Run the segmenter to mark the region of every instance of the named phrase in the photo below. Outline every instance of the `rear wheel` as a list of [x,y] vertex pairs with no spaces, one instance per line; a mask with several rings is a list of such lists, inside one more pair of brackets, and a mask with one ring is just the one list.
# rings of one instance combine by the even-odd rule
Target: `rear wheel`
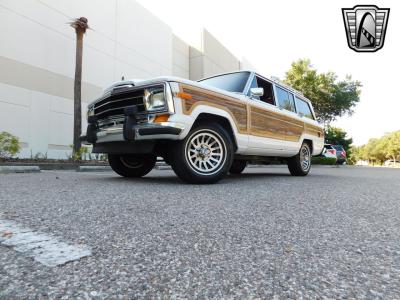
[[220,125],[215,122],[210,124],[201,124],[192,129],[186,138],[173,144],[170,154],[169,160],[174,171],[180,179],[186,182],[202,184],[214,183],[222,179],[228,172],[232,164],[234,151],[231,139],[226,130]]
[[303,143],[298,154],[295,156],[288,159],[288,167],[291,174],[291,175],[296,176],[305,176],[309,173],[311,166],[311,151],[310,147],[308,143]]
[[229,171],[232,174],[241,174],[243,172],[247,165],[247,161],[243,160],[234,160],[231,167]]
[[144,176],[150,172],[154,168],[156,161],[156,156],[147,154],[145,155],[120,155],[108,154],[108,160],[111,167],[116,173],[124,177],[140,177]]

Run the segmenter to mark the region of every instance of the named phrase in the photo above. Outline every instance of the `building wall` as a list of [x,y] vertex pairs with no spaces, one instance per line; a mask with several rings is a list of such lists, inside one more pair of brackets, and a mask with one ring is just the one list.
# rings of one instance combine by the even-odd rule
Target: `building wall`
[[175,35],[173,38],[173,56],[172,63],[173,61],[172,74],[175,76],[189,79],[189,45],[177,37]]
[[[200,51],[191,47],[174,35],[171,28],[153,15],[134,0],[37,0],[0,0],[0,16],[1,24],[6,24],[1,31],[0,58],[0,131],[7,131],[19,137],[23,149],[19,157],[30,157],[38,154],[52,158],[64,158],[70,154],[71,150],[73,126],[73,91],[75,64],[75,31],[67,24],[77,17],[85,16],[88,20],[91,28],[84,37],[82,98],[82,112],[85,117],[87,103],[101,95],[103,89],[124,77],[129,78],[149,78],[164,75],[172,75],[185,78],[197,79],[223,72],[238,70],[240,66],[239,61],[218,41],[207,31],[202,31]],[[83,132],[86,127],[86,121],[83,116]]]
[[238,59],[220,42],[205,29],[202,32],[200,50],[193,47],[190,48],[190,79],[195,80],[221,73],[240,70],[240,63]]
[[[96,0],[95,8],[92,0],[61,0],[56,2],[49,0],[34,1],[30,0],[0,0],[0,19],[2,24],[7,24],[8,31],[3,28],[1,33],[0,54],[0,131],[6,131],[19,136],[23,149],[19,156],[24,157],[34,156],[39,153],[54,158],[65,158],[70,152],[72,141],[73,115],[73,83],[75,63],[75,32],[67,23],[75,17],[84,16],[88,18],[91,28],[84,37],[82,104],[85,113],[87,103],[100,95],[103,89],[121,78],[144,78],[174,74],[188,78],[188,61],[185,66],[185,53],[188,58],[188,51],[183,42],[177,43],[169,27],[133,0]],[[173,64],[173,55],[177,62]]]

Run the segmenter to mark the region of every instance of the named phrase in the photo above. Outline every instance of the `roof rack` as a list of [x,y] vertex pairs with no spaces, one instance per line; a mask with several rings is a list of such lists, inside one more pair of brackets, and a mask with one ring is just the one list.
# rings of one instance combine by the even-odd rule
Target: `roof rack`
[[282,82],[278,77],[272,76],[271,75],[271,80],[276,83],[280,85],[294,93],[301,96],[305,97],[304,94],[290,86]]

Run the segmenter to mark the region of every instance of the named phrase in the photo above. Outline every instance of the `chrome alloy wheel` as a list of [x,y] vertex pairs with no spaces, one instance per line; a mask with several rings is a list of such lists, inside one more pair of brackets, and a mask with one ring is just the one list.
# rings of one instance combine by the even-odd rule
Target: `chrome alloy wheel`
[[311,154],[308,145],[304,144],[301,149],[300,152],[300,163],[303,170],[307,172],[310,168],[311,164]]
[[187,162],[188,162],[190,167],[197,173],[203,175],[210,175],[214,174],[220,170],[224,165],[226,158],[226,146],[223,139],[216,132],[208,130],[202,130],[194,133],[187,141],[185,149]]

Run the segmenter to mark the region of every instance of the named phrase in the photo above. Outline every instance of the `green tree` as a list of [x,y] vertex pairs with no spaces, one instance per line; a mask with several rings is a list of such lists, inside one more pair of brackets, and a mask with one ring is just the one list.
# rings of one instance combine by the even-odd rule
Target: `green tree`
[[7,132],[1,132],[0,135],[0,160],[8,158],[13,156],[19,152],[20,150],[20,146],[18,138],[11,134]]
[[364,157],[364,147],[366,146],[358,146],[360,147],[354,146],[352,145],[350,148],[350,152],[349,156],[347,160],[348,164],[354,165],[355,164],[359,161],[365,160]]
[[398,131],[388,134],[387,134],[383,137],[381,142],[383,145],[386,158],[390,158],[391,159],[395,162],[397,161],[399,156],[400,156],[400,131]]
[[374,138],[369,140],[369,142],[365,145],[364,152],[364,158],[373,164],[373,165],[378,164],[382,165],[383,163],[386,159],[385,147],[383,143],[382,144],[382,139],[381,139]]
[[353,108],[359,101],[361,82],[352,80],[351,76],[347,75],[345,79],[338,81],[337,75],[332,72],[322,73],[318,73],[316,69],[312,67],[310,60],[306,59],[301,59],[292,63],[290,70],[287,71],[285,77],[285,83],[302,92],[305,96],[311,100],[318,119],[321,121],[329,123],[339,117],[353,112]]
[[396,131],[394,132],[385,134],[383,137],[370,139],[367,144],[360,147],[356,147],[352,149],[353,153],[350,161],[366,160],[373,164],[382,164],[388,159],[392,159],[395,163],[400,161],[400,131]]
[[353,142],[352,138],[347,138],[347,132],[340,128],[329,126],[327,126],[325,130],[325,141],[327,144],[342,145],[346,152],[351,152],[351,148],[350,147]]

